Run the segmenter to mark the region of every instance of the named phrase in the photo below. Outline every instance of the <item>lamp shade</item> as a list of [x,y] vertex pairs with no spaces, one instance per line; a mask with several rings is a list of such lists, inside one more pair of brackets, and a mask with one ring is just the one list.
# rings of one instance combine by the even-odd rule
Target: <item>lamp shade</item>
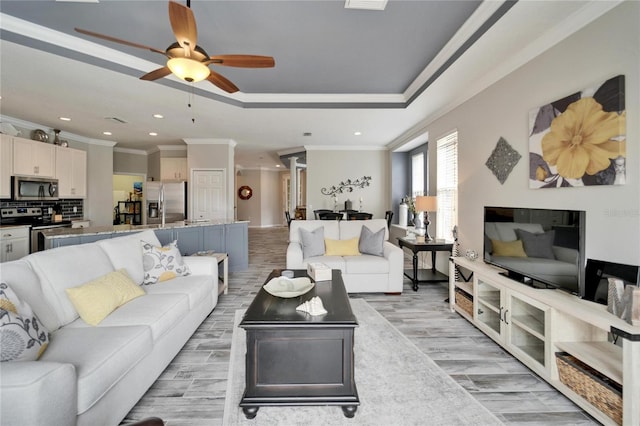
[[171,72],[180,78],[188,82],[198,82],[204,80],[209,76],[210,72],[209,68],[201,62],[188,58],[183,58],[180,57],[176,58],[172,58],[167,61],[167,65]]
[[437,211],[437,196],[417,196],[415,203],[415,210],[418,212],[433,212]]

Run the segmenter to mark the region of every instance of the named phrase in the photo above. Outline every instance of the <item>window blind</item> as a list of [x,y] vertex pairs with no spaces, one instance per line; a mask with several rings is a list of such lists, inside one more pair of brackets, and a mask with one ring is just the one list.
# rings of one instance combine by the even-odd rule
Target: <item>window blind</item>
[[457,223],[457,204],[458,182],[458,142],[457,131],[454,131],[437,140],[437,191],[438,203],[437,216],[436,237],[451,240],[453,239],[452,230]]

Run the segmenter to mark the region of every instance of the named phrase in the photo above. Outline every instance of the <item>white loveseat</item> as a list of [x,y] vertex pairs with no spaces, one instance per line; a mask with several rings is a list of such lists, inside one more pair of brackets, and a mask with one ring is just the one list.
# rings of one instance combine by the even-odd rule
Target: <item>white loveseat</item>
[[[403,289],[403,251],[388,241],[389,235],[386,219],[373,219],[371,220],[338,221],[322,220],[296,220],[291,222],[286,265],[287,269],[306,269],[308,264],[317,262],[325,264],[333,269],[340,269],[347,292],[351,293],[368,292],[401,293]],[[367,226],[372,232],[385,228],[383,248],[384,256],[377,256],[365,254],[357,256],[328,256],[324,255],[304,258],[300,233],[300,229],[313,231],[320,227],[324,227],[324,239],[346,240],[360,237],[362,226]]]
[[[490,249],[485,255],[485,259],[492,260],[498,264],[508,267],[525,274],[529,274],[572,288],[577,285],[579,257],[578,250],[552,245],[550,249],[550,253],[545,257],[527,255],[527,257],[496,256]],[[517,230],[522,230],[537,235],[541,235],[545,232],[542,225],[533,223],[499,222],[486,222],[485,227],[485,236],[492,240],[496,240],[504,242],[513,242],[518,240]],[[486,243],[485,249],[491,248],[491,243]]]
[[50,333],[49,345],[38,361],[9,361],[0,363],[0,422],[3,426],[16,425],[117,425],[155,381],[218,302],[217,261],[208,257],[184,257],[192,274],[142,287],[146,293],[117,308],[94,328],[79,318],[64,289],[79,286],[115,270],[125,268],[135,283],[142,283],[144,274],[140,239],[160,246],[153,230],[140,233],[86,244],[58,248],[32,254],[19,260],[0,265],[0,277],[22,301],[26,301]]

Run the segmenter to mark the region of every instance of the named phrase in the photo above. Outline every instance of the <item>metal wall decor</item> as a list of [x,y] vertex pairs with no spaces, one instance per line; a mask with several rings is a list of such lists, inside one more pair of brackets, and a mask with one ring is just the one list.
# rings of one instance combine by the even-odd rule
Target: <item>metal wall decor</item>
[[337,194],[341,194],[345,192],[353,192],[354,189],[359,188],[361,189],[370,185],[371,177],[369,176],[362,176],[364,177],[354,180],[348,179],[345,181],[340,182],[337,186],[332,186],[328,188],[321,188],[321,192],[323,195],[334,196]]
[[485,164],[493,173],[502,185],[504,183],[513,169],[520,159],[521,155],[511,147],[507,141],[503,138],[501,136],[495,148]]

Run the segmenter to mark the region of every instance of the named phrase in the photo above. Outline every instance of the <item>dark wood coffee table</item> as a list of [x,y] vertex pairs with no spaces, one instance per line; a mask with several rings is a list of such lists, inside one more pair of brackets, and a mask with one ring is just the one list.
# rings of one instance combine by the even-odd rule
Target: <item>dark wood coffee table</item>
[[[247,351],[246,356],[246,388],[240,403],[246,417],[250,419],[255,417],[260,406],[336,405],[342,407],[345,416],[350,418],[355,415],[359,402],[354,376],[354,332],[357,322],[351,308],[340,270],[332,270],[332,280],[319,282],[307,294],[289,299],[276,297],[261,289],[247,310],[239,326],[246,330]],[[328,313],[321,316],[313,316],[294,310],[297,306],[315,296],[320,296]],[[274,270],[265,282],[281,274],[281,270]],[[307,276],[305,270],[294,271],[296,277]]]

